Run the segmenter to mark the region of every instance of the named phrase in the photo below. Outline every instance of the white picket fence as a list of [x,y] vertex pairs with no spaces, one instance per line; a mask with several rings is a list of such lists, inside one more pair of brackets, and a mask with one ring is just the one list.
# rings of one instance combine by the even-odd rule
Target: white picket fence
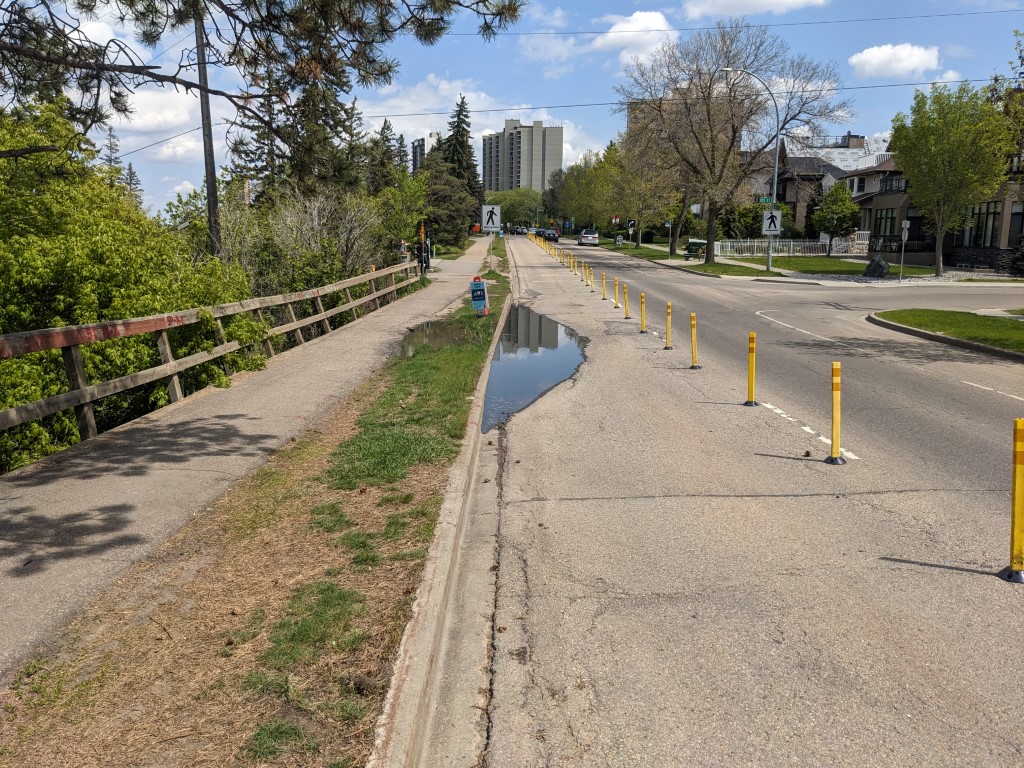
[[[825,256],[828,252],[828,240],[803,240],[775,238],[771,245],[773,255],[792,256]],[[718,240],[715,244],[716,256],[730,257],[735,256],[767,256],[768,238],[754,239]],[[837,238],[832,241],[832,255],[862,255],[867,253],[869,232],[858,232],[848,238]]]

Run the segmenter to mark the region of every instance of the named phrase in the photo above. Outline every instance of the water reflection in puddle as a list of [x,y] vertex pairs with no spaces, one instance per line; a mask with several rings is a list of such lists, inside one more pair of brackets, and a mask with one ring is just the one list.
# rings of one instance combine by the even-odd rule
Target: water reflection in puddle
[[550,389],[571,377],[583,361],[584,340],[574,331],[545,316],[533,312],[530,308],[512,305],[491,364],[485,399],[481,430],[486,432],[505,421],[509,416],[525,408]]
[[439,349],[448,345],[460,343],[466,340],[468,330],[464,324],[442,320],[424,322],[409,331],[402,340],[402,357],[413,357],[417,349],[425,344],[435,349]]

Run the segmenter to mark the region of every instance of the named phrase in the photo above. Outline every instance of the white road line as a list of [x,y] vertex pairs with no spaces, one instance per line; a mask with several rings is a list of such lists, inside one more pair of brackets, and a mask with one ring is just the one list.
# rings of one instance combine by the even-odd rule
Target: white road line
[[961,383],[986,391],[991,392],[1024,402],[1024,397],[1022,397],[988,387],[964,380],[961,380]]
[[[810,427],[806,425],[801,425],[801,429],[805,432],[815,437],[820,441],[831,446],[832,442],[829,438]],[[790,422],[799,423],[797,419],[791,416],[779,408],[769,403],[762,403],[762,406],[774,412]],[[859,461],[860,457],[840,447],[840,454],[848,458]]]

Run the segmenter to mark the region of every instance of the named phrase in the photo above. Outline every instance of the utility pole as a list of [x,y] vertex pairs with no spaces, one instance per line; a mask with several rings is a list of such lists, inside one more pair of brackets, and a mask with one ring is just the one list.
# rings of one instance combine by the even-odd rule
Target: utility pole
[[216,169],[215,165],[210,104],[208,88],[206,49],[206,39],[202,13],[197,9],[194,20],[195,26],[197,62],[200,87],[200,98],[204,152],[207,211],[210,250],[213,255],[219,255],[221,250],[221,236],[219,222]]

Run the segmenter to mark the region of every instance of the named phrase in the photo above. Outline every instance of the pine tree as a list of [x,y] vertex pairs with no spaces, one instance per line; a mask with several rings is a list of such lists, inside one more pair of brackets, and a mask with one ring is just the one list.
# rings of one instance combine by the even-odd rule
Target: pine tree
[[471,143],[469,111],[465,96],[460,94],[460,100],[448,124],[448,135],[443,141],[441,147],[443,159],[453,167],[453,175],[465,182],[468,191],[482,206],[483,202],[483,189]]
[[389,120],[385,119],[380,130],[374,135],[368,144],[366,172],[367,190],[371,195],[376,196],[384,189],[393,185],[398,168],[397,151],[397,139]]
[[130,161],[122,173],[119,180],[128,190],[139,203],[141,203],[143,190],[140,178],[134,168]]
[[[228,140],[228,149],[232,159],[228,169],[231,176],[249,181],[257,200],[277,188],[283,179],[284,168],[288,157],[286,149],[274,132],[280,128],[283,108],[277,97],[272,95],[265,95],[251,101],[248,105],[259,117],[240,111],[237,115]],[[282,79],[267,66],[257,84],[267,91],[282,91],[285,87]]]
[[411,169],[411,158],[409,149],[403,133],[398,135],[396,147],[396,161],[399,166],[407,170]]
[[286,111],[288,125],[284,131],[289,151],[288,172],[291,179],[299,188],[309,190],[325,184],[346,189],[356,189],[360,183],[358,166],[344,144],[347,135],[351,133],[352,114],[340,100],[338,90],[326,83],[313,80],[305,85],[299,95]]
[[107,170],[109,174],[109,182],[111,186],[115,185],[121,173],[123,167],[120,160],[120,143],[113,128],[108,127],[106,139],[103,146],[103,151],[100,156],[100,160]]

